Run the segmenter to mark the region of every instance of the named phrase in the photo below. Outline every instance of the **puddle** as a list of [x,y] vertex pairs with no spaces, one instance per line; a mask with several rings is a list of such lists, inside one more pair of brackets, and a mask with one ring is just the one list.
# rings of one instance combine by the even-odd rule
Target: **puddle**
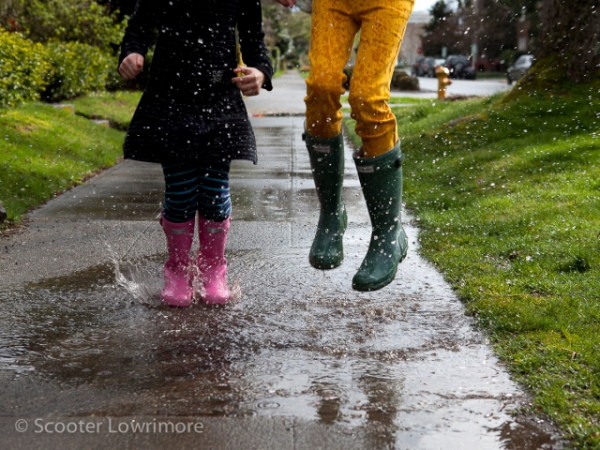
[[[182,310],[160,306],[158,296],[164,254],[121,264],[121,276],[137,283],[136,297],[117,283],[113,265],[96,266],[67,277],[42,280],[0,299],[2,306],[13,304],[12,313],[2,319],[1,368],[19,373],[30,372],[43,381],[60,385],[62,401],[77,415],[119,415],[143,411],[160,415],[239,416],[286,416],[328,424],[341,424],[353,427],[376,426],[378,440],[392,447],[419,435],[419,448],[431,448],[441,428],[466,436],[483,426],[498,448],[540,449],[540,443],[552,443],[550,435],[515,424],[507,411],[518,405],[519,393],[495,365],[495,360],[463,314],[460,305],[440,304],[435,279],[411,284],[413,292],[405,293],[401,281],[380,293],[360,293],[349,290],[347,284],[360,260],[352,257],[338,270],[322,273],[296,261],[304,259],[305,249],[273,249],[268,259],[260,249],[229,252],[230,279],[239,279],[243,297],[228,306],[210,308],[198,305]],[[463,354],[463,366],[456,366],[455,354],[459,345]],[[75,402],[82,389],[90,392],[83,404]],[[405,270],[419,271],[418,264],[413,261]],[[33,391],[29,403],[40,402]]]

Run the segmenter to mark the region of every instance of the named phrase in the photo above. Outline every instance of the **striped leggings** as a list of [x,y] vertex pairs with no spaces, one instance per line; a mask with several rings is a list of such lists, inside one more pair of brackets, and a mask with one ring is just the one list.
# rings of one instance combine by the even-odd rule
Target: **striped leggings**
[[229,178],[230,162],[212,162],[199,166],[193,163],[185,162],[186,163],[162,164],[165,181],[165,193],[163,205],[163,215],[169,221],[176,223],[186,222],[194,218],[197,211],[205,219],[216,222],[221,222],[227,219],[231,213],[231,205],[229,185]]

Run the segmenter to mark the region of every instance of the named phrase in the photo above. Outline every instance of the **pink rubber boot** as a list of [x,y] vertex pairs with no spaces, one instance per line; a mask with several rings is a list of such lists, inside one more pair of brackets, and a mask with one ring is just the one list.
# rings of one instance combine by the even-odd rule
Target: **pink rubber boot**
[[198,267],[203,285],[202,294],[202,300],[206,305],[224,304],[230,300],[231,294],[228,286],[226,277],[227,267],[227,261],[224,255],[226,244],[227,236],[230,226],[230,217],[222,222],[213,222],[205,219],[199,216],[199,234],[200,246],[198,254]]
[[192,244],[194,235],[195,219],[182,223],[174,223],[169,221],[162,215],[160,222],[165,233],[169,257],[164,268],[164,278],[165,286],[161,293],[163,303],[170,306],[185,307],[189,306],[192,302],[193,289],[192,288],[192,262],[189,254]]

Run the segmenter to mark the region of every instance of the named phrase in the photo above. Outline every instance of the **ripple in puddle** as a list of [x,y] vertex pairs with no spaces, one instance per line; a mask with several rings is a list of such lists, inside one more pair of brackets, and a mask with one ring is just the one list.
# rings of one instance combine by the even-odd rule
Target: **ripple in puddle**
[[[414,397],[435,395],[435,387],[425,387],[420,391],[407,391],[404,380],[415,368],[414,361],[427,357],[420,348],[435,349],[438,341],[444,345],[469,343],[473,349],[479,344],[459,308],[454,316],[442,307],[434,292],[429,299],[426,292],[416,298],[403,297],[396,287],[376,293],[357,293],[347,287],[354,268],[347,263],[335,273],[324,274],[298,262],[305,249],[276,251],[268,260],[261,251],[241,251],[230,254],[230,278],[241,280],[243,299],[223,308],[192,307],[184,310],[161,307],[157,303],[163,255],[128,262],[127,276],[138,284],[136,290],[125,290],[116,281],[113,265],[98,266],[61,278],[49,279],[8,294],[3,292],[0,302],[10,312],[0,318],[0,363],[5,370],[29,369],[48,382],[60,382],[62,397],[76,399],[86,392],[86,404],[78,407],[75,401],[67,402],[69,414],[119,414],[142,411],[154,414],[224,416],[280,415],[357,426],[373,424],[382,428],[386,443],[403,443],[408,418],[419,416],[420,434],[439,433],[445,425],[444,417],[435,415],[448,405],[419,406]],[[486,425],[492,440],[510,448],[508,443],[519,443],[515,448],[530,449],[532,444],[516,436],[522,431],[505,428],[511,420],[507,409]],[[455,364],[439,358],[437,371],[452,374],[458,370]],[[471,413],[456,413],[456,425],[463,418],[484,428]],[[28,402],[43,402],[36,391],[27,391]],[[425,372],[411,376],[421,377],[422,384],[431,383],[432,375]],[[436,320],[435,307],[445,311],[443,324]],[[540,439],[550,439],[549,434],[540,431]],[[448,375],[448,384],[459,378]],[[459,357],[467,357],[468,345]],[[460,389],[449,384],[444,389]],[[533,430],[522,432],[531,437]]]

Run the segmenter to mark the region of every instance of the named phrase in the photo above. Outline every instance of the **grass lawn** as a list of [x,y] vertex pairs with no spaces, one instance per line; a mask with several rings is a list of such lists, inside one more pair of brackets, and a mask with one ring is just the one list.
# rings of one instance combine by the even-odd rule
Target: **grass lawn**
[[8,223],[0,224],[0,232],[12,224],[18,223],[26,212],[101,170],[115,164],[122,155],[123,132],[97,125],[82,117],[63,111],[42,103],[29,103],[13,109],[0,109],[0,199],[7,211]]
[[482,71],[476,73],[476,78],[481,80],[486,79],[506,79],[506,73],[504,72],[486,72]]
[[[600,79],[591,85],[577,86],[564,82],[561,86],[526,95],[518,83],[512,92],[490,98],[451,102],[434,102],[394,109],[405,154],[405,204],[420,224],[421,252],[443,272],[480,326],[489,333],[497,351],[512,373],[533,395],[535,411],[553,418],[580,448],[600,448]],[[358,145],[352,119],[344,119],[351,136]]]
[[112,126],[121,130],[126,130],[138,104],[142,94],[140,91],[119,91],[115,92],[106,92],[87,95],[76,99],[70,102],[74,104],[76,114],[91,119],[105,119],[109,120]]

